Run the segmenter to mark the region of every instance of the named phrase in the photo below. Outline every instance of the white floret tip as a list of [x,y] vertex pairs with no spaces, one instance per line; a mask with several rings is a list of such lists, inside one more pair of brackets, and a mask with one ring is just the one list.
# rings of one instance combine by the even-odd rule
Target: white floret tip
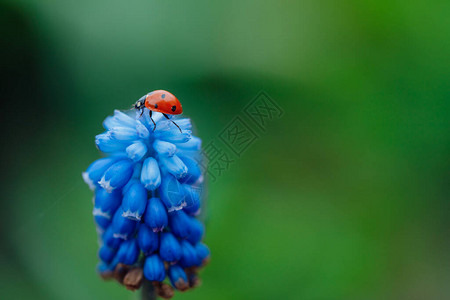
[[110,185],[110,182],[111,180],[106,181],[104,175],[99,182],[98,182],[101,187],[105,189],[108,193],[111,193],[115,188]]
[[107,219],[111,219],[111,215],[109,213],[105,212],[103,212],[100,208],[94,207],[93,212],[92,212],[94,216],[99,216],[103,217]]
[[88,185],[91,190],[95,190],[95,185],[91,179],[90,178],[88,173],[87,172],[83,172],[82,175],[82,177],[86,184],[88,184]]
[[129,209],[128,211],[124,211],[122,214],[123,217],[133,220],[138,221],[142,220],[141,219],[141,217],[137,211],[135,212],[131,212]]

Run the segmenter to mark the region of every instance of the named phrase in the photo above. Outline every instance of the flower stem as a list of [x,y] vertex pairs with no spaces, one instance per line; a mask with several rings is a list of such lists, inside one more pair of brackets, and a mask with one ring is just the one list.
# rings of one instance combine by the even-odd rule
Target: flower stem
[[155,289],[151,281],[144,279],[142,284],[141,297],[142,300],[156,300],[157,298],[155,291]]

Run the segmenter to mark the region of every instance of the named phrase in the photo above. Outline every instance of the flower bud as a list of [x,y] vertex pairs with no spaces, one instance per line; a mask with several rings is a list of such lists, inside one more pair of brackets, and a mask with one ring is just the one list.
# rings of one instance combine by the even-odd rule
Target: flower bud
[[114,110],[114,116],[110,116],[105,119],[103,123],[103,127],[108,130],[117,127],[121,126],[134,127],[136,126],[136,122],[135,119],[122,112],[118,110]]
[[186,156],[182,155],[178,155],[178,156],[183,162],[187,168],[187,175],[180,179],[180,183],[192,184],[196,183],[198,180],[202,175],[202,174],[201,170],[197,161]]
[[102,277],[105,275],[107,276],[104,277],[110,278],[109,275],[111,275],[112,271],[109,265],[103,262],[100,262],[96,267],[98,274],[99,272]]
[[[176,122],[180,128],[184,131],[191,130],[192,128],[192,124],[190,119],[188,118],[184,118],[180,119],[177,119]],[[172,122],[168,122],[171,127],[172,125],[172,129],[175,130],[178,128],[174,128],[174,124]]]
[[199,201],[189,206],[188,205],[182,209],[186,212],[185,213],[191,216],[196,216],[200,214],[201,210],[201,202],[199,198]]
[[168,232],[165,232],[160,234],[160,248],[159,253],[161,258],[165,261],[170,262],[174,262],[178,261],[181,257],[181,248],[179,243],[173,234],[172,234]]
[[116,118],[120,124],[130,127],[135,127],[136,123],[136,121],[134,118],[127,114],[121,111],[116,109],[115,111],[114,109],[114,118]]
[[98,216],[94,216],[94,220],[97,226],[97,231],[100,233],[107,229],[110,225],[111,223],[111,219],[109,218],[107,218],[101,215],[96,215]]
[[[179,129],[169,120],[161,120],[158,124],[157,129],[156,127],[156,132],[177,131],[179,132]],[[184,132],[192,129],[192,125],[190,119],[188,118],[184,118],[182,119],[176,119],[176,122],[180,129]]]
[[141,183],[135,183],[127,189],[127,191],[124,196],[122,203],[123,216],[132,220],[140,221],[142,216],[145,211],[147,203],[147,191]]
[[190,288],[194,288],[200,286],[201,284],[201,280],[196,269],[194,268],[190,268],[189,270],[185,270],[187,277],[188,277],[189,285]]
[[107,219],[111,219],[117,209],[120,205],[122,201],[122,196],[119,190],[114,190],[109,194],[104,188],[100,188],[96,190],[95,195],[93,214],[94,216],[103,217]]
[[146,225],[150,227],[154,232],[158,232],[163,230],[168,224],[168,218],[166,210],[159,198],[151,198],[148,202],[146,210],[144,217],[144,221]]
[[189,207],[198,206],[200,201],[200,197],[199,192],[200,192],[199,188],[195,187],[195,188],[187,184],[183,184],[182,186],[183,188],[185,199],[186,204],[185,208]]
[[180,243],[181,249],[182,254],[179,263],[179,265],[184,268],[188,268],[197,265],[199,261],[199,259],[197,256],[197,252],[195,248],[187,241],[183,239]]
[[172,231],[172,232],[177,238],[184,239],[188,237],[190,232],[189,232],[191,224],[190,219],[185,213],[182,209],[178,211],[174,211],[169,214],[169,225]]
[[111,128],[108,132],[111,136],[111,138],[115,140],[120,141],[130,142],[135,140],[138,139],[138,134],[136,128],[121,126],[119,127],[115,127]]
[[145,276],[147,280],[151,281],[155,281],[162,282],[165,278],[166,276],[164,264],[160,257],[156,254],[155,254],[148,256],[145,260],[143,271]]
[[124,187],[131,177],[133,173],[133,167],[129,160],[122,160],[115,163],[108,168],[103,176],[99,182],[100,186],[104,188],[107,192],[111,192],[115,189]]
[[182,178],[187,175],[188,170],[186,166],[183,162],[177,155],[174,155],[170,157],[166,156],[160,156],[159,158],[162,165],[164,165],[164,166],[167,171],[178,179]]
[[160,297],[164,299],[171,299],[174,295],[174,290],[171,285],[163,282],[153,282],[156,294]]
[[190,151],[200,151],[202,143],[201,144],[201,139],[197,137],[190,137],[192,138],[185,142],[178,142],[175,144],[178,150],[185,151],[183,150]]
[[119,124],[116,124],[113,116],[108,116],[103,122],[102,124],[105,129],[108,130],[111,128],[116,127],[114,126],[119,126]]
[[141,173],[141,181],[145,188],[148,190],[152,191],[159,187],[161,183],[161,176],[159,167],[157,161],[153,157],[149,157],[144,161]]
[[180,133],[177,128],[176,130],[160,132],[155,132],[155,135],[157,139],[163,140],[172,143],[185,143],[191,139],[191,132],[188,130],[186,130],[181,133]]
[[143,142],[139,141],[136,141],[134,142],[126,148],[126,152],[129,158],[136,162],[141,160],[146,154],[147,152],[147,147]]
[[116,252],[115,250],[110,248],[105,245],[103,245],[100,249],[98,255],[101,260],[107,264],[109,264],[113,259],[116,254]]
[[158,140],[158,139],[154,141],[153,146],[153,147],[159,155],[167,156],[168,157],[172,157],[175,153],[177,149],[175,145],[171,143],[164,141]]
[[120,246],[117,252],[116,258],[118,262],[127,265],[133,265],[137,260],[139,256],[139,249],[138,244],[136,239],[131,239],[123,242]]
[[201,241],[203,237],[205,229],[203,224],[198,220],[192,217],[188,217],[190,221],[189,229],[189,235],[187,239],[190,243],[194,245]]
[[139,246],[143,253],[146,255],[152,254],[154,252],[159,249],[159,234],[155,232],[153,232],[151,228],[144,224],[141,224],[139,227],[138,238],[137,236]]
[[204,244],[203,243],[199,243],[195,245],[195,249],[197,253],[197,255],[198,261],[197,266],[201,266],[206,265],[210,257],[210,251],[208,247]]
[[161,199],[169,212],[179,210],[186,206],[184,190],[182,186],[174,176],[170,174],[166,174],[159,189]]
[[105,245],[112,249],[118,249],[118,248],[123,241],[123,239],[115,237],[114,236],[114,231],[112,226],[109,226],[104,233],[103,232],[102,238],[104,245]]
[[117,157],[105,157],[107,158],[102,158],[95,161],[88,167],[86,171],[82,173],[82,176],[84,180],[89,186],[92,190],[94,190],[99,181],[107,169],[115,162],[120,158]]
[[124,151],[127,146],[128,146],[129,142],[125,141],[118,140],[113,138],[112,137],[110,132],[108,132],[97,135],[95,139],[95,143],[98,149],[103,152],[108,153]]
[[113,236],[117,238],[120,238],[125,240],[134,233],[138,223],[123,216],[123,211],[120,207],[116,212],[113,218],[111,225],[113,229]]
[[183,269],[178,265],[171,265],[169,269],[169,278],[173,286],[177,289],[181,291],[186,291],[189,287],[187,276]]

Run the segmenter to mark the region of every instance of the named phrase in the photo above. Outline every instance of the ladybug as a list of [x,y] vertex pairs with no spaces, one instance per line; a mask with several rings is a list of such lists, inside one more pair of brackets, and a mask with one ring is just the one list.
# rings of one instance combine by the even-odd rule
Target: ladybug
[[141,117],[144,112],[145,107],[149,110],[149,114],[150,118],[154,125],[153,132],[156,128],[156,124],[152,117],[152,113],[153,111],[162,113],[163,116],[177,126],[181,133],[182,132],[180,127],[172,120],[167,115],[177,115],[183,112],[182,106],[178,99],[171,93],[167,91],[163,90],[155,90],[142,97],[135,103],[134,108],[141,111]]

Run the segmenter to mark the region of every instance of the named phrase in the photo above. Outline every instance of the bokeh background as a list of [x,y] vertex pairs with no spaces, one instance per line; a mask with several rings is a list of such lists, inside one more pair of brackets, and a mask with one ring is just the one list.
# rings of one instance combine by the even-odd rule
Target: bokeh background
[[261,137],[209,187],[206,241],[212,251],[212,262],[202,273],[203,287],[175,295],[177,299],[450,299],[449,188],[450,154],[450,1],[355,1],[277,0],[183,1],[179,0],[93,1],[12,0],[0,2],[1,62],[1,200],[0,299],[136,299],[136,295],[113,282],[103,282],[95,272],[97,244],[92,217],[91,190],[82,182],[81,172],[100,155],[94,144],[94,136],[102,131],[101,121],[115,109],[128,109],[137,98],[154,89],[166,89],[177,95],[205,143],[216,138],[219,133],[262,89],[285,110],[283,117],[268,123],[266,132],[257,131]]

